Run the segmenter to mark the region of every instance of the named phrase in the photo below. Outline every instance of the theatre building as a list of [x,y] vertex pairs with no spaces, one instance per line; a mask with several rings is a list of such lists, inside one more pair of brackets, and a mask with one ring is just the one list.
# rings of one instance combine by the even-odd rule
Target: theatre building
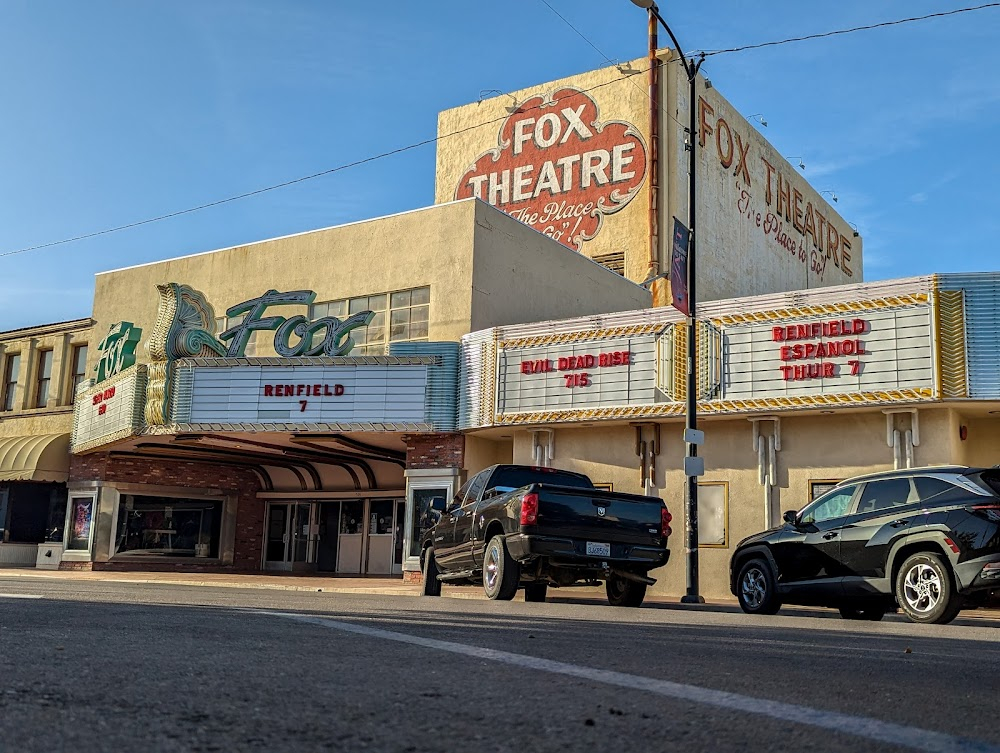
[[457,429],[462,335],[478,329],[581,314],[600,314],[649,306],[649,292],[482,202],[470,199],[414,212],[101,274],[97,277],[93,315],[103,346],[92,355],[93,384],[76,395],[69,482],[71,538],[87,542],[63,553],[63,568],[227,568],[397,575],[413,554],[414,501],[452,494],[465,467],[483,463]]
[[[698,521],[702,595],[718,598],[729,597],[728,563],[740,539],[779,524],[783,510],[798,509],[842,479],[870,472],[938,464],[989,466],[1000,464],[1000,356],[995,345],[1000,337],[1000,273],[966,275],[946,274],[708,302],[699,305],[699,344],[695,361],[705,474],[699,478]],[[513,441],[513,461],[583,472],[605,488],[662,497],[675,517],[674,531],[684,531],[686,371],[686,333],[683,316],[672,308],[652,308],[600,316],[491,328],[463,338],[469,408],[462,416],[461,429],[500,448]],[[653,593],[677,595],[685,592],[683,537],[674,533],[670,563],[658,573]]]
[[[741,538],[771,525],[841,479],[869,471],[939,463],[1000,463],[999,274],[932,276],[864,283],[861,237],[706,80],[699,79],[694,103],[679,65],[662,66],[658,101],[651,107],[641,59],[440,113],[434,207],[98,274],[91,318],[0,334],[0,481],[1,563],[34,557],[61,568],[284,571],[419,577],[418,548],[434,496],[451,498],[468,476],[496,462],[515,462],[583,471],[602,487],[662,497],[684,531],[683,441],[688,331],[683,309],[683,223],[688,216],[686,122],[695,107],[698,192],[698,345],[694,355],[706,471],[698,493],[702,595],[726,597],[729,554]],[[685,582],[682,536],[673,536],[673,556],[652,592],[679,595]]]

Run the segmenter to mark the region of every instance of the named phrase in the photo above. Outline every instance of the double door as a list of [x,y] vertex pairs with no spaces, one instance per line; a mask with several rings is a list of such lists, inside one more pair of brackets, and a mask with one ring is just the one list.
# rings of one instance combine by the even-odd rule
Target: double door
[[269,570],[316,571],[343,574],[388,575],[402,573],[404,501],[389,499],[354,499],[348,500],[313,502],[270,503],[268,507],[264,567]]

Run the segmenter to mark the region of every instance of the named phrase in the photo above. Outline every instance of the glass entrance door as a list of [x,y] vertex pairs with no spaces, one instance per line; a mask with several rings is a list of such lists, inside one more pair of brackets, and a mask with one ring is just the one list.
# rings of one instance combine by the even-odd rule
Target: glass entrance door
[[271,503],[268,508],[264,567],[268,570],[312,570],[315,566],[315,555],[318,526],[314,519],[316,505],[305,502]]
[[367,546],[367,554],[366,573],[385,575],[391,574],[394,550],[394,500],[371,500],[369,504],[368,524],[369,530]]

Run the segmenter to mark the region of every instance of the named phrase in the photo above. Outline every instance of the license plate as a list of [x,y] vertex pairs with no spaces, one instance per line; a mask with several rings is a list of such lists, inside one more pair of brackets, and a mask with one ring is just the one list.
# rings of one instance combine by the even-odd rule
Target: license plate
[[608,543],[604,543],[586,542],[586,554],[592,556],[610,557],[611,553],[611,545]]

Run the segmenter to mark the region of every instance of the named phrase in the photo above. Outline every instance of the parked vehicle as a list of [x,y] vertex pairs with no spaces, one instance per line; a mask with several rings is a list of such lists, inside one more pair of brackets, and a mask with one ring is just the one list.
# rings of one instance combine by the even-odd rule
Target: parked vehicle
[[489,599],[510,600],[522,586],[526,601],[544,602],[548,586],[594,585],[604,580],[609,603],[616,606],[640,606],[648,586],[656,582],[647,572],[667,563],[671,516],[663,502],[656,498],[598,490],[585,475],[561,470],[514,465],[494,465],[471,477],[448,505],[442,497],[431,502],[441,517],[422,540],[423,594],[439,596],[442,583],[464,584],[481,582]]
[[944,624],[954,619],[962,608],[979,606],[1000,583],[1000,468],[985,469],[952,466],[919,468],[874,474],[846,480],[802,509],[785,513],[783,526],[747,538],[738,545],[730,561],[730,586],[745,613],[774,615],[783,603],[836,607],[845,619],[879,620],[898,605],[913,622]]

